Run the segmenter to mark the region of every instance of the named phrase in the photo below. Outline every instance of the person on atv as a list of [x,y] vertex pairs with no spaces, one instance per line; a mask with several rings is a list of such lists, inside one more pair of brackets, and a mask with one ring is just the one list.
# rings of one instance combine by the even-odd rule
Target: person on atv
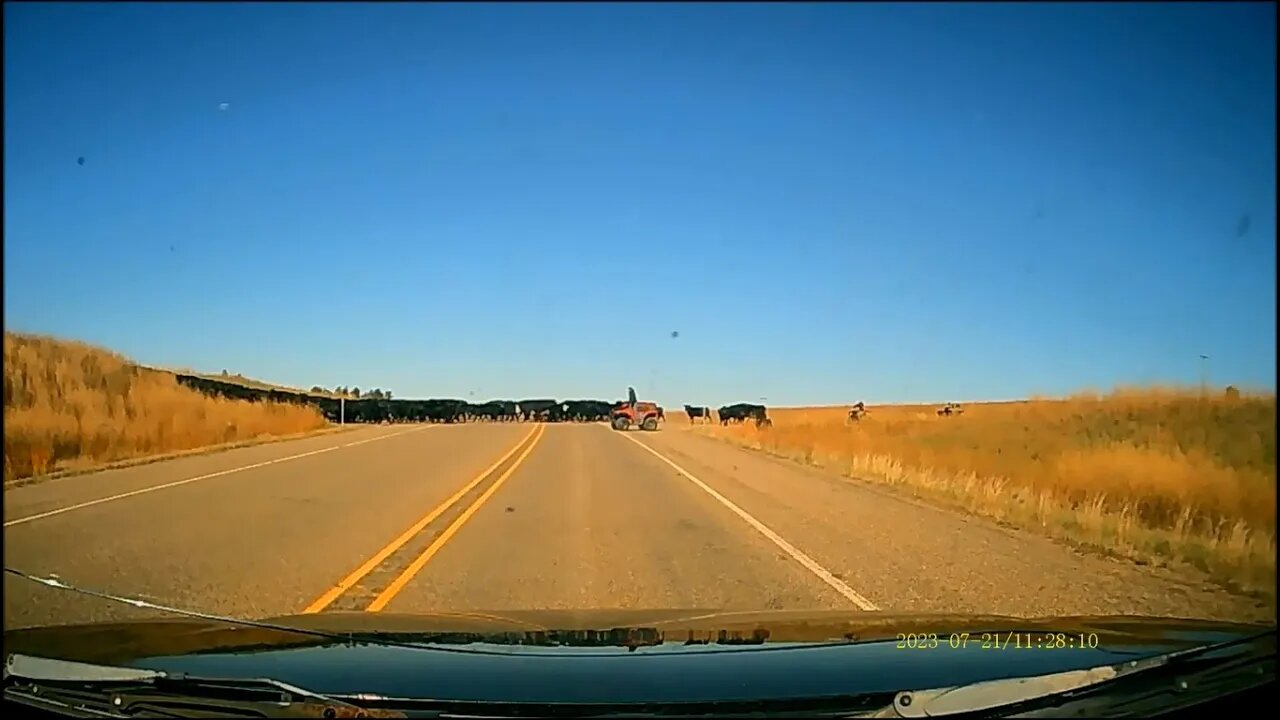
[[634,415],[637,405],[637,398],[636,393],[633,387],[628,387],[628,403]]

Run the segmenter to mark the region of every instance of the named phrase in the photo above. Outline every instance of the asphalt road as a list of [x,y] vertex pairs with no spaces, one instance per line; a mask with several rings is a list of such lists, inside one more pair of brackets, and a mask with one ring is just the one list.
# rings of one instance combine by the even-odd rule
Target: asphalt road
[[[343,433],[54,480],[7,490],[4,495],[4,566],[89,589],[212,614],[259,618],[305,612],[607,608],[850,609],[859,611],[995,613],[1026,616],[1107,613],[1274,620],[1274,606],[1227,593],[1200,579],[1079,552],[1043,538],[926,505],[868,485],[751,452],[671,426],[656,433],[617,433],[602,425],[473,424],[425,426],[374,426]],[[164,615],[5,575],[5,628]]]

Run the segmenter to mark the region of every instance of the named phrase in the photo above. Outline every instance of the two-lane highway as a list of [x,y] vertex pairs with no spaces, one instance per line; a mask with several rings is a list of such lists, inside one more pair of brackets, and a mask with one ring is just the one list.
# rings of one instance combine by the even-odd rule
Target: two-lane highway
[[[1076,552],[1047,540],[930,507],[845,478],[790,464],[671,427],[657,433],[617,433],[600,424],[497,424],[382,427],[62,479],[11,489],[5,493],[5,565],[36,575],[55,574],[72,585],[209,613],[250,618],[343,610],[398,612],[543,608],[851,609],[865,611],[942,611],[1016,614],[1136,613],[1258,619],[1274,617],[1274,609],[1193,580]],[[5,575],[5,628],[159,615],[155,612],[50,588]]]
[[850,605],[781,550],[668,465],[626,439],[640,433],[618,434],[602,425],[550,425],[540,445],[487,509],[477,512],[464,532],[386,606],[389,611],[411,612],[424,608],[456,610],[527,608],[562,609],[585,608],[842,608]]

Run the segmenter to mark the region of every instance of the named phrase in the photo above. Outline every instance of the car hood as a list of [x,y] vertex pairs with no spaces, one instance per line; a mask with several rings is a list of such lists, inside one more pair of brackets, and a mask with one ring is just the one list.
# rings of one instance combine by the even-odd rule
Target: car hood
[[[252,627],[219,621],[164,619],[18,629],[4,632],[4,652],[83,662],[221,677],[269,677],[325,693],[518,702],[694,702],[711,700],[825,696],[935,687],[1096,667],[1273,632],[1274,626],[1132,616],[1027,618],[964,615],[778,611],[746,612],[688,609],[682,610],[512,611],[410,614],[376,613],[327,613],[269,618]],[[1014,649],[1009,633],[1097,634],[1096,649]],[[899,647],[898,634],[938,634],[937,646]],[[1002,647],[984,641],[983,633],[1005,633]],[[964,647],[953,647],[952,634],[969,633]]]

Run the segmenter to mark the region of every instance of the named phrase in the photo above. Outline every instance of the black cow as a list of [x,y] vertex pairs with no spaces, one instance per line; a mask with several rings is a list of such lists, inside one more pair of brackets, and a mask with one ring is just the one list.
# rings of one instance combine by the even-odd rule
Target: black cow
[[573,400],[562,403],[561,407],[564,412],[565,419],[574,422],[592,422],[608,420],[610,412],[610,404],[604,401],[592,400]]
[[397,417],[404,422],[424,422],[427,418],[427,408],[425,401],[409,400],[391,400],[396,410]]
[[596,422],[608,422],[611,416],[612,408],[611,404],[607,401],[597,400],[593,400],[591,407],[591,411],[589,419]]
[[771,426],[772,422],[767,416],[767,410],[765,406],[746,403],[740,403],[719,408],[718,413],[722,425],[726,425],[731,422],[738,423],[749,419],[754,420],[757,426]]
[[464,400],[446,399],[429,399],[424,402],[424,413],[428,422],[439,423],[456,423],[464,420],[467,404]]
[[522,400],[517,403],[517,416],[523,421],[540,421],[544,422],[550,420],[553,414],[560,412],[560,403],[555,400],[545,399],[532,399],[530,400]]
[[501,403],[496,401],[491,401],[480,404],[469,404],[468,409],[468,414],[471,419],[495,422],[499,420],[503,414],[503,407]]
[[696,418],[704,418],[709,423],[713,421],[712,412],[710,408],[705,406],[696,406],[684,405],[684,409],[692,425]]
[[324,397],[315,397],[313,401],[318,410],[322,413],[329,422],[341,422],[339,401],[335,399]]
[[575,422],[581,422],[585,419],[586,413],[586,401],[570,400],[566,400],[559,405],[563,420]]
[[360,423],[369,422],[367,415],[367,401],[359,399],[350,399],[345,401],[345,412],[346,422],[353,423]]
[[515,401],[503,400],[493,401],[487,404],[496,406],[498,410],[497,416],[497,420],[504,422],[513,422],[517,420],[517,404]]
[[375,399],[368,399],[360,401],[365,404],[364,411],[365,421],[373,423],[390,423],[391,413],[390,401]]

